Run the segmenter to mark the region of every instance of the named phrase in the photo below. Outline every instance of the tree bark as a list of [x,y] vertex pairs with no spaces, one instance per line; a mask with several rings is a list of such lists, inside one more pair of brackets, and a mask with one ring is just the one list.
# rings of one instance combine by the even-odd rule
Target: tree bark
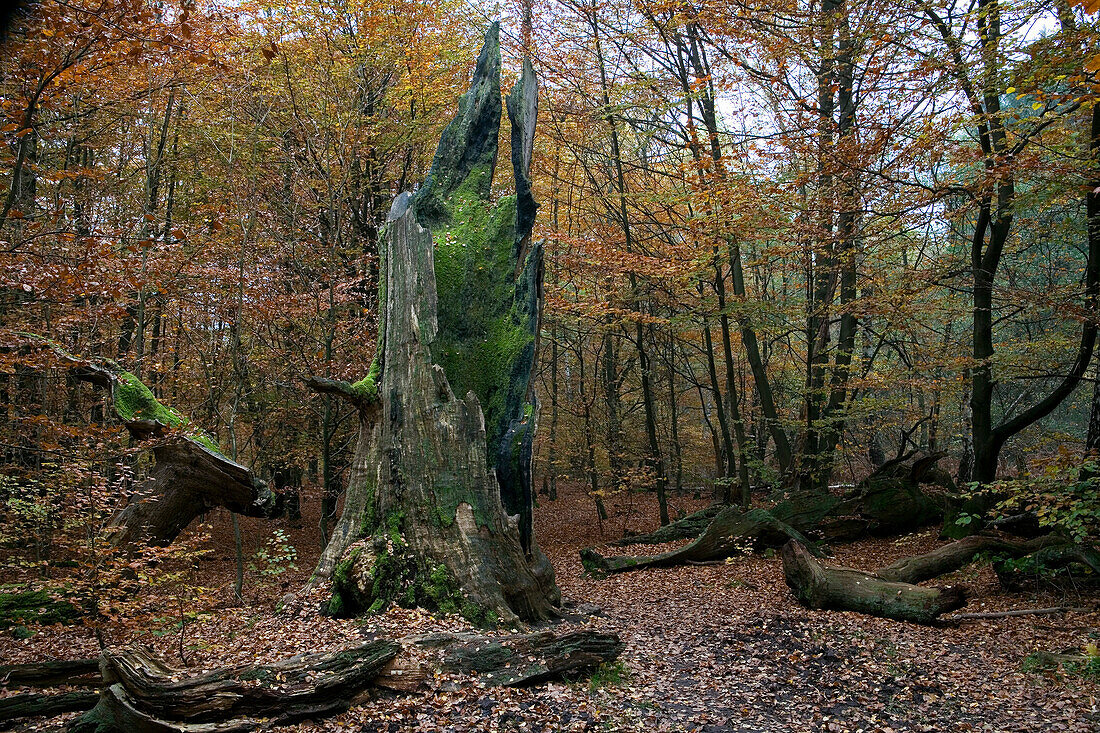
[[979,553],[992,552],[1013,557],[1022,557],[1053,543],[1065,543],[1050,535],[1021,542],[1010,538],[987,535],[972,535],[921,555],[904,558],[874,573],[884,580],[914,584],[955,571],[972,562]]
[[537,88],[533,70],[527,64],[509,99],[517,196],[490,206],[501,112],[499,25],[491,24],[469,91],[461,100],[458,115],[443,133],[430,176],[415,196],[401,194],[391,207],[383,239],[384,256],[379,300],[384,306],[370,393],[377,396],[379,420],[362,420],[342,516],[317,566],[311,586],[332,581],[330,612],[343,615],[377,611],[392,602],[462,613],[479,624],[543,619],[554,615],[560,599],[551,567],[532,537],[531,449],[538,416],[531,385],[541,300],[542,248],[530,239],[535,204],[526,185]]
[[828,568],[816,560],[803,544],[792,540],[784,546],[781,552],[786,582],[801,603],[811,609],[849,610],[866,614],[921,624],[931,624],[942,614],[962,608],[966,601],[966,590],[960,586],[941,588],[929,588],[903,583],[886,581],[874,575],[847,568]]
[[62,701],[0,700],[0,709],[31,710],[27,705],[54,706],[58,709],[19,713],[29,715],[65,712],[57,706],[68,705],[68,711],[96,706],[67,729],[72,733],[202,733],[248,731],[341,713],[373,686],[407,692],[419,690],[440,670],[475,674],[481,683],[493,686],[526,686],[582,672],[616,659],[625,646],[617,634],[584,629],[561,634],[545,631],[530,634],[492,637],[466,633],[438,633],[404,638],[399,641],[378,640],[340,651],[300,655],[268,665],[240,665],[191,676],[158,660],[148,648],[139,646],[103,656],[103,666],[109,683],[95,700],[82,693]]

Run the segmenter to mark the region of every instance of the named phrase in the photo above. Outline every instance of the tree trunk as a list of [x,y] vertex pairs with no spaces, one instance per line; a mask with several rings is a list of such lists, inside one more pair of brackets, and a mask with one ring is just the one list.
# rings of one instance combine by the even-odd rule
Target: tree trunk
[[530,239],[535,207],[527,177],[534,128],[536,80],[528,63],[508,100],[517,197],[504,197],[494,209],[490,204],[501,112],[499,25],[491,25],[468,93],[461,99],[458,115],[443,133],[430,176],[416,195],[402,194],[394,202],[387,220],[379,302],[384,304],[380,348],[369,391],[381,418],[362,422],[342,516],[320,560],[311,585],[332,581],[330,612],[343,615],[380,610],[391,601],[461,613],[479,623],[545,619],[554,614],[560,599],[551,566],[532,538],[531,448],[538,414],[530,387],[541,301],[542,249]]
[[922,624],[932,624],[938,616],[962,607],[966,601],[966,590],[960,586],[941,588],[929,588],[903,583],[886,581],[874,575],[847,568],[828,568],[818,562],[802,544],[792,540],[784,546],[781,552],[786,582],[801,603],[811,609],[849,610],[876,616]]

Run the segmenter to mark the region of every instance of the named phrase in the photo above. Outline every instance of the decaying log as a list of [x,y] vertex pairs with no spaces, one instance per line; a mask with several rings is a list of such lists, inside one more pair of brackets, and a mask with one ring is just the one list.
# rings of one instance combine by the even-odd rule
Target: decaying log
[[491,685],[516,687],[536,684],[586,670],[591,670],[618,657],[625,645],[616,634],[591,631],[579,631],[558,635],[548,631],[538,633],[493,639],[495,638],[465,634],[446,634],[447,639],[434,638],[430,643],[433,647],[445,642],[446,650],[442,657],[442,667],[450,671],[475,673]]
[[1061,607],[1018,609],[994,612],[979,612],[954,614],[944,617],[945,620],[954,621],[979,620],[1005,618],[1032,615],[1046,615],[1073,612],[1088,612],[1094,610],[1089,608],[1060,606]]
[[[1018,558],[1029,558],[1036,569],[1043,568],[1053,570],[1063,568],[1076,563],[1089,567],[1095,573],[1100,574],[1100,551],[1088,545],[1079,545],[1063,539],[1060,543],[1056,542],[1048,543],[1032,552],[1019,555]],[[1020,563],[1009,563],[1003,560],[994,562],[993,567],[1002,585],[1010,589],[1019,587],[1023,581],[1027,579],[1028,573],[1020,567]]]
[[687,515],[678,520],[649,533],[627,536],[617,541],[608,543],[612,546],[626,546],[640,544],[661,544],[700,536],[711,522],[725,508],[721,505],[713,505],[706,508]]
[[184,671],[167,666],[143,646],[104,655],[109,684],[96,707],[68,729],[73,733],[91,733],[199,730],[198,725],[209,724],[208,730],[255,730],[260,718],[279,723],[333,714],[348,708],[378,674],[379,670],[402,650],[400,644],[390,641],[373,641],[352,649],[298,656],[267,666],[240,665],[189,678]]
[[924,554],[905,558],[875,572],[881,579],[915,584],[959,569],[972,562],[979,553],[990,552],[1013,557],[1022,557],[1053,544],[1064,545],[1065,541],[1052,535],[1021,541],[1004,536],[982,534],[971,536],[955,541]]
[[103,656],[108,686],[102,690],[95,707],[69,727],[70,733],[205,733],[254,730],[259,727],[330,715],[350,707],[373,687],[410,692],[425,684],[438,669],[474,674],[488,684],[499,686],[524,686],[589,670],[618,657],[625,645],[616,634],[581,630],[562,634],[545,631],[531,634],[495,637],[464,633],[442,633],[406,637],[398,642],[377,640],[346,650],[297,656],[274,664],[256,666],[242,665],[193,676],[164,664],[143,646]]
[[63,685],[99,686],[102,682],[98,657],[70,660],[59,660],[35,663],[0,666],[0,685],[15,686],[47,687]]
[[664,567],[682,564],[690,561],[699,562],[730,557],[755,547],[777,547],[793,538],[809,548],[815,546],[796,530],[763,509],[755,509],[743,514],[736,507],[727,507],[713,519],[699,538],[682,548],[652,556],[617,556],[605,557],[593,548],[581,550],[582,563],[591,571],[610,573],[634,570],[650,567]]
[[176,411],[160,402],[146,385],[115,362],[107,359],[83,359],[70,354],[54,342],[27,333],[71,366],[71,373],[77,378],[107,390],[115,413],[135,441],[151,443],[156,462],[134,499],[109,521],[112,542],[117,546],[149,543],[168,545],[199,515],[219,506],[249,517],[274,518],[285,514],[286,502],[248,469],[223,455],[209,435],[194,431],[188,421]]
[[70,692],[66,693],[52,694],[29,693],[0,698],[0,730],[12,727],[18,719],[37,716],[53,716],[65,713],[92,709],[97,703],[101,695],[96,692]]
[[966,590],[960,586],[933,588],[883,580],[875,575],[848,568],[828,568],[818,562],[802,544],[792,540],[784,546],[781,552],[786,582],[800,602],[806,607],[814,609],[849,610],[876,616],[930,625],[941,615],[962,607],[966,601]]
[[[734,507],[722,508],[703,528],[696,541],[678,550],[652,556],[606,557],[594,548],[581,550],[581,559],[590,570],[616,572],[654,566],[668,566],[721,559],[740,552],[744,546],[761,547],[779,547],[792,538],[819,552],[809,538],[836,541],[852,540],[870,533],[880,534],[915,528],[939,519],[943,512],[942,504],[924,492],[922,484],[929,482],[950,484],[950,477],[935,466],[942,454],[908,454],[885,464],[842,497],[819,491],[804,491],[782,496],[770,510],[758,509],[742,514]],[[686,517],[678,523],[641,537],[623,539],[614,545],[669,541],[686,536],[702,527],[711,508]]]

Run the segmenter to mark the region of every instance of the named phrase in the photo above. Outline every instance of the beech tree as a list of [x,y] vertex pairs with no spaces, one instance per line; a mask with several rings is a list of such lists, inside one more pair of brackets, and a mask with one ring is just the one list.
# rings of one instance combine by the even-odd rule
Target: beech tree
[[379,299],[382,309],[378,350],[367,376],[356,384],[321,382],[318,387],[339,393],[360,406],[360,433],[344,510],[314,574],[313,584],[332,582],[330,611],[341,615],[378,610],[392,601],[460,612],[480,623],[551,616],[560,599],[550,565],[532,537],[531,448],[538,414],[531,381],[541,301],[542,249],[530,236],[536,208],[528,179],[537,105],[537,81],[528,62],[507,101],[516,194],[491,204],[501,113],[499,23],[490,24],[470,87],[440,141],[428,179],[415,194],[401,193],[391,207],[382,241],[383,255]]

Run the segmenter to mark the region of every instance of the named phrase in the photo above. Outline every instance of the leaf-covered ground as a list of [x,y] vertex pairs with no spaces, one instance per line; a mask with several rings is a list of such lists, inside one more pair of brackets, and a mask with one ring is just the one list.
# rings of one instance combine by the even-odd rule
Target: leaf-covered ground
[[[1023,672],[1024,660],[1034,650],[1076,650],[1100,636],[1100,612],[973,621],[934,629],[847,613],[808,611],[798,605],[785,586],[778,557],[733,558],[728,564],[647,570],[598,579],[583,576],[577,549],[619,537],[625,527],[638,531],[654,528],[655,509],[641,496],[613,504],[613,517],[601,529],[581,488],[563,486],[558,502],[543,501],[537,512],[537,537],[557,569],[559,586],[568,601],[601,607],[598,616],[582,604],[563,626],[589,625],[617,631],[628,644],[619,666],[601,671],[594,677],[515,690],[494,689],[462,675],[441,675],[421,694],[378,693],[337,717],[278,729],[285,731],[509,730],[514,731],[596,730],[755,731],[1100,731],[1100,685],[1080,677]],[[233,604],[226,579],[232,579],[232,564],[221,543],[221,557],[203,563],[206,582],[221,585],[210,611],[184,629],[183,650],[194,671],[235,662],[272,659],[382,636],[469,627],[464,621],[399,608],[366,620],[335,620],[318,615],[310,606],[297,616],[273,615],[268,611],[285,586],[300,582],[316,555],[299,557],[299,573],[253,589],[246,606]],[[975,593],[966,611],[1053,606],[1092,606],[1096,594],[1086,584],[1070,590],[1047,587],[1009,595],[1001,590],[988,566],[975,565],[938,582],[965,582]],[[78,628],[50,627],[23,641],[6,634],[0,642],[0,658],[11,662],[96,654],[94,636]],[[939,544],[934,530],[900,538],[871,540],[837,548],[835,562],[869,570]],[[166,606],[154,622],[109,628],[106,641],[121,644],[135,638],[158,648],[169,660],[179,665],[181,637],[171,622],[175,610]],[[317,541],[301,529],[290,537],[302,547]],[[704,504],[698,499],[675,502],[686,512]]]

